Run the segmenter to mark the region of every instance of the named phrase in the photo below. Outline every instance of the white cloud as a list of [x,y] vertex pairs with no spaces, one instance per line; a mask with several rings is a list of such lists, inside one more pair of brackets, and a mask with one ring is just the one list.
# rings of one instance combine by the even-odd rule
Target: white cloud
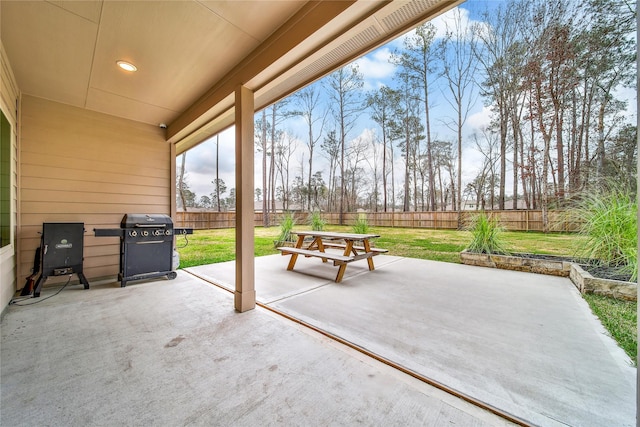
[[[187,151],[185,168],[187,179],[190,189],[199,196],[207,195],[213,191],[213,184],[211,183],[216,177],[216,136]],[[220,144],[218,158],[218,170],[220,178],[223,179],[229,189],[235,186],[235,137],[233,128],[232,128],[221,133],[219,140]],[[176,156],[176,164],[179,171],[181,165],[182,156]]]
[[[443,14],[439,15],[435,18],[429,21],[436,28],[435,41],[445,37],[447,33],[447,28],[451,29],[455,28],[456,22],[459,16],[460,22],[460,28],[469,28],[469,26],[481,22],[470,19],[470,14],[468,10],[462,7],[458,7],[449,10]],[[415,37],[416,30],[412,28],[412,30],[399,37],[387,45],[393,48],[402,48],[405,40],[410,37]]]
[[[393,76],[397,67],[389,61],[394,50],[402,50],[405,40],[410,37],[415,37],[415,29],[410,31],[365,56],[353,62],[359,65],[359,69],[364,77],[364,90],[368,91],[377,89],[386,84]],[[430,21],[435,26],[436,30],[435,40],[437,41],[445,37],[448,29],[452,31],[459,19],[459,28],[468,28],[473,24],[482,24],[470,18],[470,13],[466,8],[459,7],[450,10]]]
[[359,71],[363,74],[365,86],[363,89],[367,91],[379,88],[380,86],[384,84],[384,81],[392,77],[395,72],[396,66],[389,62],[391,54],[391,50],[386,46],[376,50],[369,54],[355,61],[359,68]]
[[[469,13],[466,9],[458,7],[449,10],[433,19],[431,22],[436,28],[436,39],[443,38],[447,35],[447,31],[452,31],[455,27],[467,28],[471,25],[471,21],[469,18]],[[455,23],[458,21],[460,22],[459,24]]]
[[634,124],[636,123],[638,103],[637,96],[637,92],[634,88],[624,87],[620,86],[614,90],[613,96],[617,99],[627,102],[626,110],[622,113],[625,117],[627,122]]
[[390,77],[394,72],[396,67],[389,62],[392,53],[388,47],[383,47],[355,61],[359,65],[360,70],[363,74],[365,79],[384,79]]
[[467,125],[472,132],[479,129],[488,127],[491,122],[491,118],[493,113],[490,106],[484,106],[483,104],[482,110],[470,115],[467,120]]
[[[396,66],[388,62],[395,49],[402,49],[404,39],[416,33],[414,29],[403,36],[355,61],[364,77],[364,91],[370,91],[389,83],[396,70]],[[199,145],[187,153],[187,172],[190,187],[199,197],[213,192],[212,181],[215,177],[216,169],[215,138]],[[219,167],[220,175],[229,189],[235,187],[235,143],[234,128],[220,134]],[[450,109],[440,95],[434,94],[431,99],[432,109],[432,139],[448,139],[452,134],[449,128],[437,120],[452,116]],[[447,25],[451,28],[458,13],[463,27],[471,23],[480,23],[470,18],[475,15],[464,8],[449,11],[431,21],[435,27],[437,41],[445,36]],[[481,155],[472,144],[465,143],[463,154],[463,180],[467,182],[474,178],[482,163]],[[465,136],[489,125],[491,120],[491,109],[478,102],[474,107],[474,113],[470,115],[465,126]],[[376,127],[367,113],[363,113],[350,136],[357,135],[354,139],[370,141],[375,138]],[[301,173],[303,157],[306,174],[308,166],[308,150],[304,141],[300,140],[296,151],[292,157],[290,166],[291,178]],[[313,172],[321,170],[328,179],[328,162],[320,147],[316,145],[313,161]],[[306,123],[300,118],[286,121],[287,133],[294,135],[307,135]],[[403,179],[404,160],[396,148],[395,160],[396,172],[396,190],[400,190]],[[255,187],[262,187],[262,153],[255,151]],[[375,155],[372,148],[368,148],[366,156],[371,165],[376,157],[380,169],[381,153],[379,146]],[[175,161],[180,166],[180,155]],[[635,103],[628,108],[636,107]],[[627,98],[631,99],[631,93]]]

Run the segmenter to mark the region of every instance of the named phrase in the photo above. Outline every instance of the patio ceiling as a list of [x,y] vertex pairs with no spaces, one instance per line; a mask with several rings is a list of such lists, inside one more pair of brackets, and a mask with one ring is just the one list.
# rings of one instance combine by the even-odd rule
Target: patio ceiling
[[[0,2],[1,38],[22,93],[149,124],[167,123],[167,140],[177,144],[177,154],[199,143],[233,123],[234,90],[240,84],[255,92],[255,109],[261,109],[417,25],[459,4],[460,0],[360,1],[209,1],[203,0],[165,1],[5,1]],[[138,71],[134,73],[122,71],[115,64],[120,59],[137,65]]]

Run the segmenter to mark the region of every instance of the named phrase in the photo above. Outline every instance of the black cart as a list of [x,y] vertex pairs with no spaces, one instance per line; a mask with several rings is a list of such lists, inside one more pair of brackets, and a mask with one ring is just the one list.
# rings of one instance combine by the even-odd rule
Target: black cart
[[121,287],[125,287],[128,281],[146,279],[165,276],[170,279],[174,279],[177,275],[172,266],[173,260],[174,234],[192,234],[194,230],[186,228],[174,228],[171,216],[160,214],[125,214],[121,221],[121,229],[94,229],[95,237],[120,236],[120,270],[118,277]]

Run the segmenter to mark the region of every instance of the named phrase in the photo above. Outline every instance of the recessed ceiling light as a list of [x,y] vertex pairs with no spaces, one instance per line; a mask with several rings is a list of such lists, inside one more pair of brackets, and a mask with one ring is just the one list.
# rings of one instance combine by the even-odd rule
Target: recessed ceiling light
[[134,65],[126,61],[120,60],[118,62],[117,60],[117,65],[124,70],[131,72],[133,72],[137,71],[137,67]]

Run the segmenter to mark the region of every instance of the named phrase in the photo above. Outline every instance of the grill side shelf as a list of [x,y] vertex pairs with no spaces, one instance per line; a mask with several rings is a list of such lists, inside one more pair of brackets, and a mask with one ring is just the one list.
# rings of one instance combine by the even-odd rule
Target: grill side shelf
[[178,236],[179,235],[193,234],[193,228],[174,228],[174,235]]
[[119,237],[123,236],[124,229],[95,229],[94,227],[94,236],[97,237]]

